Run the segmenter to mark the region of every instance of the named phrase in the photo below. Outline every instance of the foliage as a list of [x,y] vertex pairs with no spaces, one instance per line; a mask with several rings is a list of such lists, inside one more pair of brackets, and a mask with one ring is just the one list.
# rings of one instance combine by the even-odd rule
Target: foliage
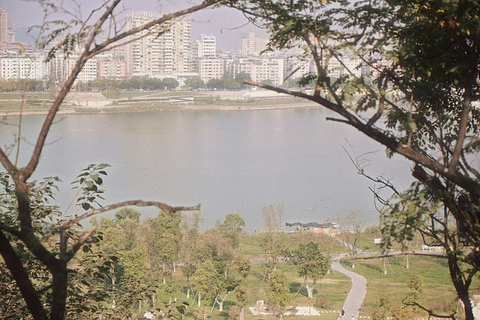
[[235,80],[239,83],[241,88],[243,89],[247,87],[247,86],[244,82],[244,81],[249,80],[251,80],[251,75],[245,72],[240,72],[235,76]]
[[[313,291],[317,281],[323,277],[328,271],[330,267],[330,264],[326,256],[323,254],[319,244],[314,242],[307,242],[309,243],[300,244],[298,248],[294,250],[287,250],[285,256],[288,258],[290,262],[297,266],[299,276],[303,277],[305,286],[306,286],[309,300],[313,298]],[[313,280],[310,285],[309,280]]]
[[229,242],[231,247],[235,249],[239,248],[240,244],[240,234],[244,231],[245,225],[245,221],[240,215],[236,214],[227,214],[223,223],[218,227],[223,237]]
[[28,79],[10,79],[0,78],[0,92],[12,92],[21,90],[22,91],[33,92],[37,92],[44,91],[44,84],[42,80]]
[[162,316],[166,319],[174,319],[179,320],[183,319],[183,315],[185,314],[187,309],[189,305],[188,302],[184,301],[173,301],[173,302],[166,305],[166,309],[164,311],[164,316]]
[[290,293],[288,284],[287,279],[285,275],[282,271],[276,270],[271,273],[269,284],[271,300],[272,300],[274,310],[281,316],[285,312],[285,308],[290,300]]
[[[98,225],[86,230],[80,224],[83,220],[104,212],[131,205],[144,206],[154,206],[169,213],[185,210],[198,210],[200,207],[173,207],[157,201],[131,200],[103,206],[103,180],[107,164],[91,165],[84,169],[74,182],[75,193],[71,206],[63,213],[53,204],[57,178],[49,178],[37,181],[30,181],[40,162],[49,133],[60,107],[76,82],[80,73],[88,60],[97,55],[125,44],[125,41],[135,41],[155,32],[169,20],[212,6],[221,0],[209,0],[169,15],[164,15],[155,20],[131,30],[125,30],[125,26],[119,17],[123,9],[122,0],[106,0],[95,9],[82,15],[82,6],[72,10],[65,1],[38,1],[44,15],[41,26],[32,27],[40,32],[35,47],[42,49],[49,48],[47,60],[52,60],[60,51],[66,58],[76,53],[78,58],[69,68],[70,72],[65,83],[59,83],[60,89],[50,86],[53,101],[36,136],[27,138],[22,135],[16,137],[15,150],[0,146],[0,161],[6,172],[0,172],[1,197],[0,208],[0,254],[3,258],[2,269],[6,267],[19,290],[30,313],[18,315],[25,318],[61,320],[70,316],[73,309],[78,319],[82,317],[82,310],[86,312],[85,318],[93,318],[92,313],[99,308],[98,304],[102,299],[98,292],[75,294],[82,288],[74,284],[89,284],[88,274],[83,278],[78,270],[86,267],[80,256],[91,251],[90,245],[99,240],[94,236]],[[130,294],[124,292],[121,297],[129,300],[127,304],[133,305],[150,292],[143,286],[132,282]],[[24,152],[22,141],[36,141],[30,152]],[[22,116],[17,131],[22,132]],[[96,256],[98,265],[102,266],[101,257]],[[65,14],[65,19],[56,19],[59,14]],[[24,90],[32,89],[25,81]],[[95,278],[95,284],[104,280]],[[19,311],[25,310],[24,306],[19,306]],[[20,300],[13,298],[14,305]],[[113,286],[112,276],[112,290],[120,286]],[[92,274],[100,276],[101,272]]]
[[147,220],[148,229],[147,248],[147,252],[149,264],[152,266],[152,271],[155,272],[155,266],[163,266],[168,263],[173,263],[178,257],[180,248],[179,246],[181,237],[179,225],[182,217],[178,214],[171,214],[161,211],[160,211],[157,217],[153,218]]
[[162,83],[167,90],[172,90],[178,87],[179,86],[179,82],[176,79],[172,78],[164,78],[162,81]]
[[195,90],[203,87],[204,85],[204,81],[199,77],[192,77],[185,80],[185,86],[190,89],[193,90]]
[[315,299],[315,303],[314,306],[320,308],[327,310],[331,309],[331,301],[327,298],[323,296],[319,296]]
[[237,255],[234,259],[232,267],[234,273],[236,278],[242,280],[246,279],[251,269],[251,265],[252,265],[251,261],[245,257],[240,255]]
[[379,298],[378,298],[375,303],[370,308],[370,318],[373,320],[382,320],[387,318],[388,313],[390,306],[390,302],[387,297],[383,296]]
[[[473,275],[480,269],[480,226],[477,215],[480,196],[480,171],[475,161],[478,150],[480,113],[475,106],[478,101],[480,86],[479,68],[480,10],[477,1],[367,0],[356,1],[340,0],[320,1],[302,0],[298,1],[276,0],[244,0],[228,4],[244,12],[256,24],[266,27],[270,33],[269,49],[303,48],[303,58],[312,60],[316,71],[304,74],[301,84],[315,83],[313,93],[295,91],[260,83],[247,82],[256,86],[308,99],[334,112],[336,116],[327,119],[355,128],[362,134],[386,147],[387,155],[399,154],[412,162],[412,175],[419,183],[403,194],[389,181],[368,175],[363,167],[358,167],[359,173],[367,176],[383,188],[375,189],[378,200],[383,203],[386,199],[376,190],[388,191],[397,195],[398,207],[389,203],[382,215],[388,223],[383,231],[393,231],[392,237],[402,233],[408,237],[408,229],[421,230],[426,226],[437,244],[445,248],[450,267],[449,272],[457,292],[465,306],[467,319],[473,319],[469,291]],[[429,198],[428,210],[414,210],[413,202],[421,203],[420,197]],[[419,198],[417,202],[413,190],[419,190]],[[396,227],[401,231],[395,234]]]
[[[222,79],[216,78],[211,79],[205,84],[206,88],[208,88],[214,90],[220,90],[224,89],[231,90],[237,90],[243,88],[242,84],[238,81],[244,79],[244,76],[243,76],[239,78],[238,77],[234,79],[227,75],[225,75]],[[249,75],[245,78],[245,79],[249,77]]]
[[[219,290],[220,284],[220,280],[218,276],[217,270],[213,261],[211,260],[207,260],[200,265],[197,269],[192,280],[193,285],[194,285],[204,299],[211,299],[215,297]],[[199,295],[199,306],[201,302]]]

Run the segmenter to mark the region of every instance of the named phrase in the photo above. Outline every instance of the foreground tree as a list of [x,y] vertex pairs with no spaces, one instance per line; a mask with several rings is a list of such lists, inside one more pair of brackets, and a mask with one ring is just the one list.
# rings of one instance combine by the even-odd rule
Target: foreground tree
[[[410,237],[412,230],[427,230],[428,239],[445,249],[451,278],[459,297],[465,306],[467,319],[473,319],[469,290],[473,277],[480,268],[480,225],[479,221],[480,171],[474,157],[480,147],[478,125],[480,115],[476,105],[479,95],[480,35],[480,7],[478,1],[468,0],[445,1],[441,0],[362,0],[358,1],[338,0],[321,1],[301,0],[245,0],[230,4],[240,9],[256,24],[266,26],[271,32],[270,49],[301,47],[306,51],[298,59],[313,60],[316,72],[305,75],[302,84],[314,83],[313,93],[292,91],[260,83],[247,82],[253,85],[313,101],[333,112],[329,120],[353,127],[366,136],[385,146],[389,155],[398,154],[412,161],[412,173],[417,182],[407,193],[399,193],[386,179],[376,179],[398,194],[398,199],[384,213],[385,237]],[[396,226],[405,226],[400,233],[396,231]],[[417,210],[414,204],[422,204]]]
[[[0,253],[6,265],[22,295],[33,319],[64,319],[70,306],[67,305],[71,276],[75,269],[75,255],[88,244],[96,229],[83,230],[80,226],[81,221],[97,214],[126,206],[155,206],[168,213],[186,210],[198,210],[200,207],[173,207],[160,202],[137,200],[102,206],[100,205],[105,165],[93,165],[86,168],[75,182],[78,194],[73,212],[67,213],[60,212],[57,207],[49,204],[52,199],[55,188],[55,179],[49,179],[39,182],[29,181],[38,166],[51,127],[62,103],[74,84],[85,63],[94,56],[152,34],[158,34],[168,30],[166,23],[172,19],[209,7],[223,1],[215,0],[205,1],[198,5],[161,17],[136,28],[125,30],[119,15],[122,9],[122,0],[104,0],[83,18],[74,10],[58,7],[54,1],[38,1],[45,13],[44,24],[38,28],[41,34],[38,42],[39,48],[46,48],[54,40],[63,39],[59,46],[53,46],[47,57],[52,58],[61,49],[66,56],[78,49],[78,58],[71,70],[70,75],[57,94],[38,134],[32,152],[23,167],[20,163],[22,135],[18,135],[13,153],[4,148],[0,148],[0,161],[7,172],[1,174],[2,202],[0,217]],[[27,261],[33,261],[41,266],[44,277],[41,282],[37,282],[28,266]],[[69,14],[71,19],[49,20],[58,13]],[[79,11],[83,8],[75,2]],[[18,130],[21,132],[21,116]]]

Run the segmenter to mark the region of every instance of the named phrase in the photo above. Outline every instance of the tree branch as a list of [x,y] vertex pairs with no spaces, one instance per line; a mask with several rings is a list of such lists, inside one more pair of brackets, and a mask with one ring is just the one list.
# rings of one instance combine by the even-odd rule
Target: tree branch
[[71,260],[82,246],[86,243],[92,234],[96,231],[98,227],[96,226],[95,226],[83,236],[74,244],[69,252],[67,252],[66,256],[66,260],[67,262]]
[[47,314],[27,273],[23,265],[9,241],[6,237],[3,231],[0,231],[0,253],[19,288],[32,316],[36,320],[43,320],[47,319]]
[[97,209],[89,211],[73,219],[66,221],[60,228],[65,229],[70,228],[77,224],[81,221],[91,216],[122,207],[131,206],[142,206],[140,207],[149,206],[154,206],[166,212],[171,214],[175,212],[182,211],[191,211],[200,210],[201,205],[199,204],[195,206],[187,207],[182,206],[180,207],[173,207],[168,205],[164,203],[152,201],[136,200],[130,200],[113,204]]
[[447,167],[431,158],[427,155],[411,148],[410,146],[402,144],[393,136],[379,130],[366,124],[357,117],[342,106],[334,103],[320,96],[312,96],[301,92],[293,91],[261,83],[245,80],[244,83],[273,91],[307,99],[313,101],[342,116],[346,119],[345,123],[354,127],[364,134],[388,148],[393,152],[397,153],[412,161],[420,164],[453,182],[465,190],[479,197],[480,197],[480,185],[474,180],[467,176],[451,170]]

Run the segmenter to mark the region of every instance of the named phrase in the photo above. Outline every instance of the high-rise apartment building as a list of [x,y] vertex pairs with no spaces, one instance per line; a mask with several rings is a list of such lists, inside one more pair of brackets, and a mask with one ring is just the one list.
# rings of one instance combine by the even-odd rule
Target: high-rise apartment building
[[235,74],[244,73],[250,74],[252,81],[257,82],[270,81],[276,85],[282,85],[284,80],[284,58],[266,57],[255,57],[250,57],[240,58],[235,61]]
[[0,9],[0,49],[6,49],[8,50],[23,49],[27,47],[27,45],[23,43],[16,44],[15,31],[12,30],[9,23],[7,10]]
[[[125,58],[127,75],[140,76],[147,75],[170,74],[174,72],[190,72],[193,67],[191,48],[191,19],[187,18],[183,18],[164,25],[165,30],[158,29],[150,34],[148,31],[142,31],[139,35],[145,35],[143,38],[130,43],[125,46]],[[160,16],[154,13],[142,11],[129,13],[126,18],[126,28],[129,29],[137,27],[160,17]]]
[[197,58],[212,57],[217,57],[216,38],[213,34],[208,35],[202,34],[200,37],[200,39],[196,41],[197,53]]
[[190,18],[182,18],[174,21],[170,30],[172,34],[173,44],[172,50],[173,62],[173,67],[172,71],[176,73],[184,73],[191,72],[194,67],[191,44],[191,23],[192,23]]
[[1,9],[0,10],[0,46],[1,48],[5,47],[5,45],[9,43],[9,37],[8,18],[8,14],[5,10]]
[[11,54],[13,55],[0,56],[0,78],[7,79],[32,79],[41,80],[45,78],[48,74],[48,65],[45,61],[45,57],[40,55],[36,55],[32,54],[28,56],[19,56],[16,54]]
[[258,56],[267,48],[268,40],[267,38],[260,38],[255,36],[257,35],[253,32],[250,32],[247,37],[242,37],[240,40],[240,54],[245,57],[248,56]]
[[201,79],[205,82],[207,82],[212,79],[220,79],[224,76],[225,70],[225,60],[221,58],[209,57],[203,58],[198,58],[196,62],[196,71]]

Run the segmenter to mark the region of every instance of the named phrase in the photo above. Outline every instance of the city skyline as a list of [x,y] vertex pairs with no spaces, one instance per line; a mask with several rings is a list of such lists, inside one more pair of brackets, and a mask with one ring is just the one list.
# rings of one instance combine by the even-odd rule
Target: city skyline
[[[202,34],[212,34],[216,37],[217,47],[222,50],[226,51],[231,50],[236,50],[237,40],[251,32],[254,32],[260,36],[267,37],[266,31],[257,27],[252,24],[244,17],[242,13],[234,9],[222,7],[218,8],[202,10],[189,16],[192,20],[192,40],[199,39]],[[7,11],[8,15],[9,24],[16,33],[17,41],[31,43],[33,42],[32,36],[25,34],[29,27],[40,24],[42,20],[42,10],[36,2],[25,0],[0,0],[0,9]],[[132,0],[124,0],[124,14],[135,11],[146,11],[158,14],[170,13],[177,10],[191,6],[199,1],[178,0],[174,1],[147,0],[140,2]],[[101,1],[97,0],[82,0],[81,5],[81,10],[84,15],[90,12]]]

